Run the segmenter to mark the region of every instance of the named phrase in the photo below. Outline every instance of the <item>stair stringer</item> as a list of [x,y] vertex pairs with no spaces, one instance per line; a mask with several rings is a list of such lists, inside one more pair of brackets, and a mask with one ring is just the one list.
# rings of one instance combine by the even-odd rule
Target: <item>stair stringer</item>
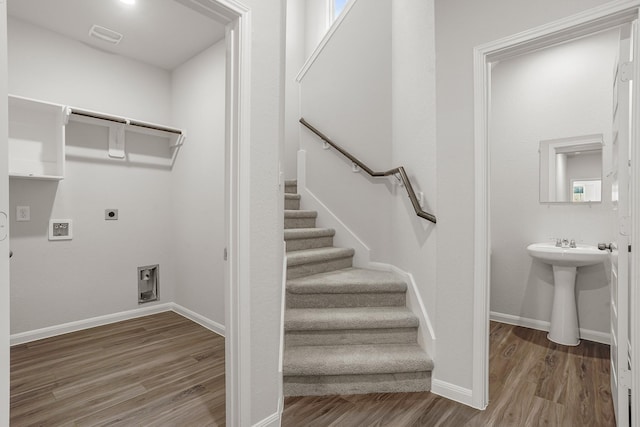
[[332,228],[337,231],[334,237],[334,246],[341,247],[351,248],[355,249],[355,254],[353,258],[353,266],[361,268],[366,268],[369,266],[371,257],[371,249],[317,197],[306,186],[306,150],[298,150],[298,169],[297,184],[298,192],[301,196],[301,209],[318,211],[317,223],[317,227]]
[[418,337],[418,343],[422,349],[426,351],[435,363],[436,361],[436,338],[434,328],[422,299],[418,291],[416,282],[412,274],[405,271],[393,265],[387,263],[373,262],[369,262],[365,267],[373,270],[388,271],[394,272],[402,277],[407,284],[406,301],[407,307],[419,318]]

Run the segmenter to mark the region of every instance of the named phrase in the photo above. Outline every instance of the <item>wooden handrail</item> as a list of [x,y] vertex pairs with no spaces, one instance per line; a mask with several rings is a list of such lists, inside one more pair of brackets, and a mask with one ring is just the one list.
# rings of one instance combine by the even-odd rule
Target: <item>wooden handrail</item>
[[396,176],[403,184],[417,216],[436,224],[436,217],[432,214],[425,212],[420,206],[414,190],[404,168],[402,166],[391,169],[385,172],[378,172],[374,171],[357,158],[341,147],[332,141],[325,135],[309,123],[303,117],[298,121],[325,142],[335,149],[357,166],[369,175],[373,177],[379,177]]

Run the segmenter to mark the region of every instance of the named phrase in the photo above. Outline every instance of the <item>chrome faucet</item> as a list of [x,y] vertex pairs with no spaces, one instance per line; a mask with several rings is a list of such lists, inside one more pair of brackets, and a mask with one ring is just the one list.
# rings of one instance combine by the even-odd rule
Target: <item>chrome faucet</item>
[[569,244],[570,249],[571,248],[575,248],[577,247],[576,244],[575,240],[573,239],[572,238]]
[[563,238],[562,241],[562,247],[569,247],[569,240],[565,238]]
[[558,247],[562,247],[562,239],[558,238],[556,238],[556,241],[555,246]]

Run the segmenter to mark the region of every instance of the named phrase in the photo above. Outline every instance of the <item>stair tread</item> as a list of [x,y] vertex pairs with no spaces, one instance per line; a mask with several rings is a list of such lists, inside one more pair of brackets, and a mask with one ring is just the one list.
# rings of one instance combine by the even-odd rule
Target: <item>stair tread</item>
[[365,329],[413,328],[419,325],[417,317],[406,307],[353,307],[351,308],[290,308],[285,311],[285,331],[302,330],[332,330]]
[[285,186],[290,186],[297,185],[297,179],[285,179]]
[[294,193],[285,193],[285,199],[287,199],[300,200],[301,198],[300,194]]
[[317,211],[309,210],[295,210],[285,209],[284,212],[284,217],[287,218],[316,218],[317,216]]
[[335,230],[328,228],[299,228],[295,229],[284,229],[284,240],[291,240],[308,238],[319,237],[329,237],[335,235]]
[[[287,291],[292,293],[305,294],[330,293],[364,293],[377,292],[381,293],[398,292],[405,292],[407,288],[406,283],[396,274],[392,272],[355,268],[349,268],[317,274],[299,278],[287,280]],[[291,255],[296,252],[290,252]]]
[[293,266],[311,263],[315,263],[337,259],[350,257],[354,255],[355,251],[351,248],[327,247],[307,249],[289,252],[287,254],[287,266]]
[[429,371],[433,369],[433,362],[424,350],[417,344],[368,344],[364,345],[299,346],[285,348],[284,357],[284,376],[313,375],[347,375],[378,374]]

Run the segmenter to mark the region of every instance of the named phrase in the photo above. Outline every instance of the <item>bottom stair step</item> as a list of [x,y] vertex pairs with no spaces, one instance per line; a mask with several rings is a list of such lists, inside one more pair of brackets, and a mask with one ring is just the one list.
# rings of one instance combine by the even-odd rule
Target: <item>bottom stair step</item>
[[358,394],[365,393],[426,391],[430,389],[433,363],[426,353],[416,344],[399,344],[387,345],[376,345],[299,346],[286,348],[284,358],[284,391],[286,396],[342,394]]
[[421,372],[388,374],[366,375],[311,376],[294,376],[284,377],[284,396],[316,396],[385,393],[405,393],[431,391],[431,371],[421,371]]

